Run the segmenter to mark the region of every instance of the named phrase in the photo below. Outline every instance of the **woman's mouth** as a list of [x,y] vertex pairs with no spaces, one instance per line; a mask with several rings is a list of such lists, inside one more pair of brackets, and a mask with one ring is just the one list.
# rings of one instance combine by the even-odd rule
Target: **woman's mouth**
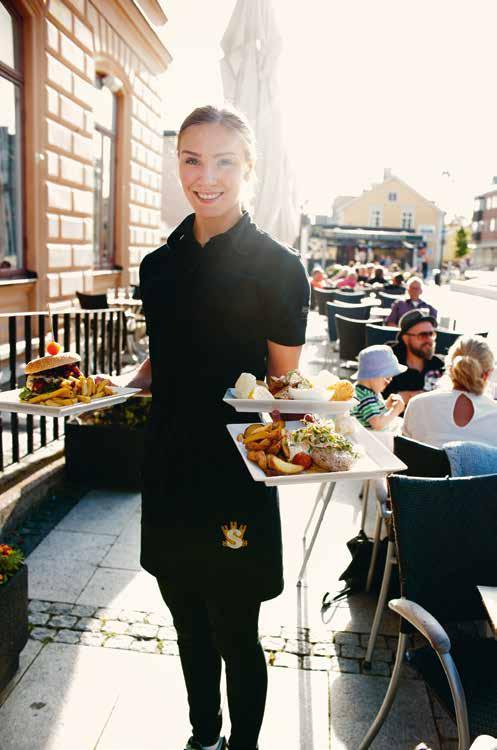
[[211,204],[221,197],[223,193],[221,192],[204,192],[194,191],[194,193],[200,202],[206,204]]

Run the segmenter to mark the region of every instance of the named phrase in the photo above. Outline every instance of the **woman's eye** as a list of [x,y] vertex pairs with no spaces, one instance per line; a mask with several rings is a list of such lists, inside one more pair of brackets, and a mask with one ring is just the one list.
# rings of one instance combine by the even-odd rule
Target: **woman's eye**
[[218,166],[230,166],[234,164],[234,162],[233,160],[228,158],[224,158],[224,159],[219,160],[218,164],[220,165]]
[[194,157],[188,157],[185,159],[185,163],[189,165],[197,165],[199,160]]

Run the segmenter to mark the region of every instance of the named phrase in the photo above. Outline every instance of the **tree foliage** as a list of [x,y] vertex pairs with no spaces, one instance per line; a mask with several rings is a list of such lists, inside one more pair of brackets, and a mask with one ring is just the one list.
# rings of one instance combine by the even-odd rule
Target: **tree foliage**
[[457,230],[456,237],[456,248],[455,253],[456,257],[461,258],[465,257],[469,252],[468,245],[468,241],[466,231],[462,226]]

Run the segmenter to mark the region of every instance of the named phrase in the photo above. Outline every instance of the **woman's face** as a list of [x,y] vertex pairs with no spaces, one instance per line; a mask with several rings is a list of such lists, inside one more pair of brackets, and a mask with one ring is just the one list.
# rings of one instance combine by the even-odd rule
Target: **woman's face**
[[184,193],[197,216],[208,219],[218,218],[235,219],[241,214],[241,205],[242,197],[251,169],[246,157],[244,139],[236,132],[216,122],[189,126],[181,136],[179,144],[179,174]]

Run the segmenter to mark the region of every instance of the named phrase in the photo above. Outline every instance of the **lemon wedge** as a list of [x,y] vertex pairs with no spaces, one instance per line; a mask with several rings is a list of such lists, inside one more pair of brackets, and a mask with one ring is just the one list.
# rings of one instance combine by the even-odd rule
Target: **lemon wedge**
[[249,395],[248,399],[261,400],[273,400],[274,396],[270,392],[265,386],[256,385]]
[[251,397],[250,395],[256,387],[256,378],[253,374],[249,373],[242,373],[236,381],[234,390],[237,398],[242,399],[246,399]]

